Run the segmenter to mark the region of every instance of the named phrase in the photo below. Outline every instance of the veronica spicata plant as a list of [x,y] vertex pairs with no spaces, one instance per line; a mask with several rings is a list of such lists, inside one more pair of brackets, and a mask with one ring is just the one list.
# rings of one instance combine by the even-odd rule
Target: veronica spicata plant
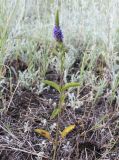
[[56,41],[58,49],[57,52],[59,52],[55,55],[60,57],[58,57],[60,60],[60,84],[58,84],[52,81],[46,80],[43,82],[46,84],[53,87],[54,88],[58,91],[60,95],[59,97],[59,101],[58,105],[54,110],[52,113],[51,118],[52,119],[56,117],[57,115],[58,119],[57,126],[56,137],[54,143],[53,149],[54,151],[53,160],[57,159],[56,158],[56,154],[58,142],[59,123],[59,118],[61,114],[64,109],[64,104],[67,93],[67,90],[72,87],[78,87],[79,85],[80,84],[76,82],[72,82],[64,84],[63,77],[64,79],[64,69],[65,71],[64,63],[66,51],[65,47],[63,43],[63,34],[59,24],[59,12],[57,9],[55,19],[55,25],[53,29],[53,35]]
[[79,85],[80,84],[76,82],[72,82],[64,84],[63,77],[64,79],[64,69],[65,71],[64,63],[66,51],[66,49],[63,43],[63,34],[59,24],[59,12],[57,9],[55,17],[55,25],[53,29],[53,37],[55,38],[57,45],[58,49],[57,52],[59,52],[55,55],[58,56],[59,54],[60,64],[60,84],[58,84],[52,81],[46,80],[45,79],[44,83],[49,85],[50,86],[51,86],[57,90],[60,94],[59,101],[59,103],[57,107],[53,112],[51,116],[51,119],[55,118],[58,114],[62,112],[63,108],[63,105],[67,94],[66,93],[67,90],[72,87],[78,87]]

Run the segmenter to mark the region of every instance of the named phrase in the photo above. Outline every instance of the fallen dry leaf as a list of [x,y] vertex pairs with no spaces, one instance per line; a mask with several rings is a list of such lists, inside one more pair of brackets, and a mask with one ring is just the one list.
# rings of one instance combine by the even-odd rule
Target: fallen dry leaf
[[61,133],[61,137],[64,138],[68,135],[67,134],[71,132],[76,126],[77,125],[70,125],[64,129]]
[[44,137],[50,140],[51,140],[51,137],[49,132],[45,130],[41,129],[35,129],[34,131]]

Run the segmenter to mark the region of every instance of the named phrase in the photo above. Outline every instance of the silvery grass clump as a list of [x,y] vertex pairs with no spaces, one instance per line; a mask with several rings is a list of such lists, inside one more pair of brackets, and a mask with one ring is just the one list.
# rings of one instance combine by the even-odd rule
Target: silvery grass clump
[[[97,1],[93,2],[93,0],[89,1],[90,0],[82,1],[81,0],[77,1],[76,0],[72,1],[62,0],[60,3],[60,9],[61,11],[60,18],[62,22],[59,27],[55,25],[54,30],[55,36],[54,34],[56,40],[62,41],[62,40],[67,44],[69,45],[69,48],[73,48],[73,47],[78,51],[74,51],[78,54],[79,54],[79,50],[81,47],[82,40],[87,46],[87,48],[91,50],[91,45],[94,45],[96,49],[97,46],[94,44],[96,44],[98,37],[106,44],[106,47],[108,47],[107,42],[113,46],[114,38],[115,37],[111,34],[114,34],[115,27],[118,27],[118,21],[116,21],[117,17],[116,13],[118,8],[113,5],[118,4],[118,0],[101,2],[101,6],[99,1]],[[51,3],[49,0],[44,1],[46,2],[42,2],[38,1],[36,4],[33,0],[27,1],[26,1],[20,0],[22,1],[18,1],[18,3],[17,12],[21,13],[17,18],[16,25],[14,24],[15,28],[22,28],[21,32],[19,36],[15,37],[15,41],[18,41],[18,38],[22,38],[22,36],[26,38],[33,39],[33,40],[37,39],[38,42],[41,37],[45,39],[52,39],[51,35],[52,29],[52,22],[51,15],[53,18],[54,14],[54,8],[56,8],[56,3],[58,2],[53,0]],[[63,28],[65,35],[64,39],[62,36],[63,36],[61,29],[61,25]],[[70,63],[72,60],[72,56],[68,56]],[[99,46],[101,48],[99,53],[98,51],[98,55],[104,49]],[[9,51],[13,45],[9,45]],[[9,1],[10,4],[14,3],[11,1]],[[11,36],[10,41],[11,42],[12,41],[12,37]],[[105,56],[109,56],[106,53],[105,52]],[[34,20],[31,18],[35,16]],[[29,24],[27,20],[31,22]],[[107,22],[109,22],[109,25],[107,25]],[[110,55],[111,58],[113,56],[111,55]],[[16,35],[15,30],[14,33]],[[117,57],[116,54],[115,57]],[[103,19],[103,24],[102,22]]]

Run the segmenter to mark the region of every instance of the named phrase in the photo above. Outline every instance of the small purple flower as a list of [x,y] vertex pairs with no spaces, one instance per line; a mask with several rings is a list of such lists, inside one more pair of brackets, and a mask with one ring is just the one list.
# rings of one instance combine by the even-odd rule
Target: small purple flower
[[63,41],[63,36],[62,32],[60,28],[60,26],[55,26],[53,30],[53,35],[56,40],[56,41],[61,42]]
[[63,36],[62,32],[60,28],[59,21],[59,12],[57,9],[55,17],[55,25],[53,31],[53,35],[56,41],[61,42],[63,42]]

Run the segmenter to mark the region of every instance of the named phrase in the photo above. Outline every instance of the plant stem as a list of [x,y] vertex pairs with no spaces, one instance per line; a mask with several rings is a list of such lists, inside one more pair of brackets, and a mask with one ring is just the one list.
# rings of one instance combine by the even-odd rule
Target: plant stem
[[[62,52],[60,56],[60,87],[64,86],[63,85],[64,70],[64,53]],[[54,149],[53,160],[56,160],[56,155],[58,144],[58,138],[59,124],[59,120],[61,112],[59,114],[58,112],[58,119],[57,124],[56,135],[55,142],[53,147]],[[64,96],[64,91],[61,91],[59,98],[58,108],[62,109],[60,110],[62,111],[63,106],[62,99],[63,94]]]
[[[57,160],[54,158],[56,158],[56,154],[58,145],[58,136],[59,126],[59,122],[60,114],[62,113],[58,113],[58,118],[56,131],[56,135],[55,139],[54,148],[53,160]],[[60,93],[60,98],[58,106],[61,110],[63,106],[61,98],[63,94],[63,92]]]

